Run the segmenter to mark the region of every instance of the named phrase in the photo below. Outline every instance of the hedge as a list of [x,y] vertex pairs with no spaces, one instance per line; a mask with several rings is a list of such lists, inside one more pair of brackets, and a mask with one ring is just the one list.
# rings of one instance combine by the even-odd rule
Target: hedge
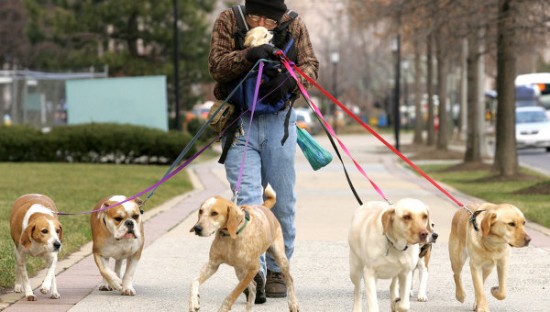
[[[39,130],[23,126],[0,126],[0,161],[21,162],[80,162],[103,163],[133,163],[160,164],[173,162],[191,139],[190,135],[174,131],[165,132],[161,130],[137,126],[105,123],[88,124],[54,127],[50,132],[44,133]],[[189,157],[195,153],[198,148],[195,144],[185,157]],[[209,139],[205,133],[201,141]]]

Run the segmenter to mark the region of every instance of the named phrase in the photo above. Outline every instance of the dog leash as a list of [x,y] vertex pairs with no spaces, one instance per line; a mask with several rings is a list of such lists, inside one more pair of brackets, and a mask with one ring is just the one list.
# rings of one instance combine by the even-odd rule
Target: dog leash
[[253,119],[258,97],[259,89],[261,83],[261,79],[264,65],[261,59],[259,63],[258,75],[257,76],[254,94],[253,99],[252,108],[250,112],[250,118],[243,152],[241,160],[237,182],[235,186],[234,193],[234,201],[236,205],[241,185],[243,173],[244,173],[244,168],[246,157],[247,149],[249,142],[250,135],[252,124]]
[[174,170],[167,174],[157,182],[143,190],[134,195],[129,197],[122,201],[109,206],[103,207],[99,209],[74,213],[62,212],[56,212],[57,215],[66,216],[91,214],[91,213],[104,211],[121,205],[127,202],[135,199],[157,188],[162,184],[177,174],[186,167],[201,154],[222,137],[229,126],[238,121],[241,117],[249,111],[243,111],[240,116],[229,123],[228,127],[222,131],[196,153],[190,157],[183,163],[175,168]]
[[287,69],[290,74],[295,80],[302,94],[312,106],[314,110],[317,115],[322,121],[326,128],[329,132],[338,142],[343,151],[348,155],[355,165],[359,171],[370,183],[375,190],[386,202],[391,203],[384,193],[372,179],[368,175],[351,154],[348,149],[338,137],[331,126],[325,119],[319,109],[314,103],[311,99],[305,88],[302,84],[298,79],[295,73],[292,68],[293,67],[297,68],[293,62],[291,67],[291,62],[283,55],[281,53],[282,63]]

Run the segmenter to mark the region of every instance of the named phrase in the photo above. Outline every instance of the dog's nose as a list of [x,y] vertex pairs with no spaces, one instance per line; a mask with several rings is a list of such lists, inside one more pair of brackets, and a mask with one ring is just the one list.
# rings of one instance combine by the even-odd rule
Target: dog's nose
[[432,240],[435,241],[438,237],[439,235],[438,234],[434,232],[433,234],[432,232]]
[[195,234],[200,235],[203,229],[200,225],[195,225],[193,228],[193,229],[195,233]]
[[55,241],[53,244],[54,250],[58,251],[61,247],[61,243],[59,241]]
[[129,229],[132,229],[134,226],[134,222],[133,224],[132,220],[127,220],[126,219],[125,224]]
[[429,233],[426,231],[421,231],[419,234],[420,238],[424,240],[426,239]]

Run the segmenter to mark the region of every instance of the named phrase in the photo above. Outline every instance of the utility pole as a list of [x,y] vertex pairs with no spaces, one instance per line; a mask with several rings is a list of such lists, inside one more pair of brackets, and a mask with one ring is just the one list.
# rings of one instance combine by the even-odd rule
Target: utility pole
[[177,131],[181,130],[180,102],[179,95],[179,43],[178,36],[179,38],[178,25],[178,15],[179,17],[178,8],[178,0],[173,0],[173,31],[174,53],[173,57],[174,67],[174,90],[175,112],[175,127]]

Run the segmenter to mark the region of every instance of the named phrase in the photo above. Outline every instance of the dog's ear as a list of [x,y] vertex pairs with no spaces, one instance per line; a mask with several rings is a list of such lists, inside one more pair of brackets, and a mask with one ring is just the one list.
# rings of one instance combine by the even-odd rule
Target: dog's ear
[[61,223],[58,222],[60,231],[58,235],[60,241],[63,241],[63,225],[62,227]]
[[36,227],[34,224],[29,224],[25,230],[22,234],[20,238],[20,243],[25,249],[29,249],[31,247],[32,243],[32,235]]
[[236,205],[232,204],[227,206],[227,216],[226,227],[229,234],[231,238],[235,239],[237,236],[238,227],[241,221],[241,217],[238,211],[239,208]]
[[390,226],[393,221],[395,213],[395,209],[391,208],[393,209],[389,209],[383,213],[382,217],[383,233],[384,234],[386,234]]
[[486,213],[482,221],[481,222],[481,226],[482,236],[485,237],[489,235],[491,228],[497,216],[496,215],[494,212],[486,212]]

